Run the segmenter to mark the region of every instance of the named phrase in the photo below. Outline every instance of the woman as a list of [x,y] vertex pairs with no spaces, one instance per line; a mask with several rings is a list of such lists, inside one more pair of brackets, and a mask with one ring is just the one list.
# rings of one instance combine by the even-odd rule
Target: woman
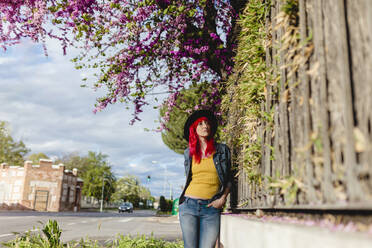
[[231,187],[231,174],[230,170],[231,166],[229,148],[223,144],[215,143],[213,138],[217,129],[217,122],[216,118],[211,111],[203,110],[199,110],[190,115],[185,124],[184,129],[184,138],[190,143],[184,154],[185,160],[184,164],[186,173],[186,183],[180,198],[179,214],[184,243],[184,248],[213,248],[219,235],[220,223],[220,216],[221,210],[225,203]]

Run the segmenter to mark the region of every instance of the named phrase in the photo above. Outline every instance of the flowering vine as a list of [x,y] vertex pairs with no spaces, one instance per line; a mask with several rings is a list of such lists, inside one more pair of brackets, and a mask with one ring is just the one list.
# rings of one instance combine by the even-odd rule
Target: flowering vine
[[138,119],[144,105],[148,104],[146,98],[148,94],[154,93],[154,89],[166,87],[171,97],[168,102],[172,105],[172,99],[185,87],[207,81],[213,82],[213,87],[226,80],[232,69],[235,19],[246,1],[209,0],[97,0],[5,0],[0,2],[0,46],[5,49],[20,42],[24,37],[43,44],[47,37],[60,40],[64,55],[69,46],[79,47],[82,53],[73,60],[79,68],[98,68],[97,80],[93,87],[105,87],[106,95],[97,99],[95,112],[103,109],[109,104],[119,102],[134,103],[133,122]]

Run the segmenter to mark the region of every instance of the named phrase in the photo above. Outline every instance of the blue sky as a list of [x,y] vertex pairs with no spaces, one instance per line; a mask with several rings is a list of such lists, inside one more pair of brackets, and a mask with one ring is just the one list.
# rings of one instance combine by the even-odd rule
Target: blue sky
[[[165,193],[168,198],[170,189],[169,184],[172,185],[173,194],[176,198],[180,193],[184,180],[183,157],[173,152],[163,144],[160,133],[144,131],[145,127],[151,129],[158,127],[154,120],[158,119],[158,111],[149,105],[140,117],[143,121],[137,122],[132,126],[128,124],[132,117],[132,111],[125,109],[126,105],[120,104],[110,106],[101,112],[93,114],[95,99],[105,93],[88,88],[81,88],[82,79],[91,73],[83,70],[76,70],[70,60],[78,51],[69,50],[67,56],[63,56],[62,50],[56,41],[47,40],[48,57],[45,56],[41,46],[27,41],[10,48],[6,52],[0,51],[0,119],[9,122],[13,138],[23,140],[32,153],[42,152],[51,157],[58,157],[71,152],[77,152],[84,156],[88,151],[101,152],[108,155],[110,163],[116,176],[120,177],[129,174],[138,176],[143,184],[149,187],[153,195],[158,196]],[[146,184],[146,175],[151,175],[152,179],[150,183]],[[165,177],[169,182],[164,193]]]

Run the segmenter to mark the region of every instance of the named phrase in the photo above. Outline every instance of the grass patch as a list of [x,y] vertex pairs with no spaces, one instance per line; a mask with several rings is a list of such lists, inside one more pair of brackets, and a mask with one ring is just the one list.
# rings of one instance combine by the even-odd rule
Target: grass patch
[[170,211],[164,211],[158,210],[156,213],[156,215],[172,215],[172,212]]
[[169,242],[152,236],[146,237],[145,235],[136,237],[120,235],[115,239],[113,241],[109,240],[103,243],[96,240],[86,239],[82,239],[79,241],[73,241],[66,243],[64,243],[60,240],[62,232],[56,220],[49,220],[47,224],[41,229],[42,233],[37,233],[29,231],[23,234],[17,234],[17,237],[13,240],[1,244],[5,247],[34,248],[71,248],[75,247],[90,248],[103,248],[107,247],[118,248],[183,248],[183,241]]

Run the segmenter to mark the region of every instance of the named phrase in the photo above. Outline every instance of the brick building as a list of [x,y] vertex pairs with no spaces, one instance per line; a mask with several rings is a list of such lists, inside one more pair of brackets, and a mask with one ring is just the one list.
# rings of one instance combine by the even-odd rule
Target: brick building
[[72,171],[65,170],[64,165],[53,165],[51,160],[41,159],[38,165],[34,165],[29,161],[25,162],[24,167],[16,166],[9,166],[5,163],[1,164],[0,169],[0,209],[26,209],[40,211],[76,211],[80,210],[81,191],[83,183],[81,179],[77,177],[77,168]]

